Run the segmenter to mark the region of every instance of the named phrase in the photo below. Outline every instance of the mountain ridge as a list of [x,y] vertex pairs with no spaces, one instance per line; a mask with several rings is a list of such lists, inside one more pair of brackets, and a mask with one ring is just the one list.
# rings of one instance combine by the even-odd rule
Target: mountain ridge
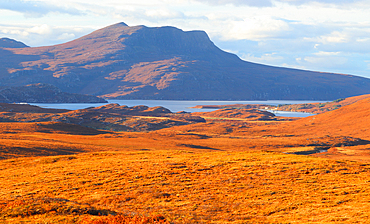
[[51,46],[32,48],[6,48],[0,49],[0,85],[14,86],[40,82],[52,84],[66,92],[88,94],[109,98],[126,99],[209,100],[331,100],[340,98],[370,93],[370,79],[363,78],[358,76],[316,72],[264,65],[244,61],[235,55],[221,50],[212,42],[204,31],[183,31],[177,28],[168,26],[164,27],[128,26],[124,23],[118,23],[95,31],[78,39],[62,44]]

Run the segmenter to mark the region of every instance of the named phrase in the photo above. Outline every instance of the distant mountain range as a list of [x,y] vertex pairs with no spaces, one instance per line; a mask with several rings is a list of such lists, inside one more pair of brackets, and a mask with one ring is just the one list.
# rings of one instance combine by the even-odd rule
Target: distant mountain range
[[144,26],[136,26],[130,27],[123,23],[119,23],[96,31],[90,34],[70,42],[53,46],[39,47],[29,47],[19,42],[8,39],[0,39],[0,86],[17,86],[38,83],[45,83],[52,84],[64,91],[71,93],[89,94],[107,98],[130,99],[203,100],[329,100],[370,93],[370,79],[349,75],[316,72],[269,66],[243,61],[235,55],[221,50],[212,43],[206,33],[202,31],[192,31],[186,32],[173,27],[159,27],[151,28]]

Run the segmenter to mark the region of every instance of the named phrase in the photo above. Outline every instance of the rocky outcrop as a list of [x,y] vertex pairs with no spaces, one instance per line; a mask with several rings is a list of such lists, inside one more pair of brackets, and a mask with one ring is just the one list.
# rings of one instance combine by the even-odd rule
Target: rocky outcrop
[[84,110],[89,111],[108,113],[123,115],[145,116],[160,116],[168,114],[172,114],[172,112],[168,109],[160,106],[154,107],[150,107],[143,105],[129,107],[125,105],[121,106],[118,104],[116,104],[112,103],[114,104],[109,104],[98,107],[88,108]]
[[235,55],[223,51],[214,45],[205,32],[201,31],[192,31],[186,32],[174,27],[156,27],[136,26],[130,27],[123,23],[119,23],[96,31],[88,35],[67,43],[48,47],[28,48],[0,48],[0,83],[5,86],[24,85],[32,83],[43,82],[55,85],[63,91],[101,96],[105,98],[132,99],[204,100],[331,100],[370,93],[370,79],[348,75],[315,72],[269,66],[247,62],[240,59]]
[[275,114],[272,113],[267,111],[257,110],[259,109],[238,109],[228,108],[224,108],[215,111],[209,112],[198,112],[192,113],[193,115],[210,118],[219,118],[236,119],[240,119],[252,121],[267,121],[276,120]]
[[[47,109],[35,106],[24,104],[12,104],[0,103],[0,122],[60,122],[66,124],[72,124],[101,130],[122,131],[148,131],[157,130],[170,127],[205,122],[205,119],[188,113],[180,114],[175,114],[163,107],[133,106],[135,107],[121,106],[118,104],[110,104],[98,107],[94,107],[78,110],[71,111],[67,110]],[[79,130],[78,126],[67,126],[76,128]]]
[[101,98],[94,96],[89,95],[77,94],[63,92],[55,86],[48,84],[37,84],[32,84],[24,86],[16,87],[0,87],[0,103],[19,103],[23,102],[30,103],[106,103],[107,101]]

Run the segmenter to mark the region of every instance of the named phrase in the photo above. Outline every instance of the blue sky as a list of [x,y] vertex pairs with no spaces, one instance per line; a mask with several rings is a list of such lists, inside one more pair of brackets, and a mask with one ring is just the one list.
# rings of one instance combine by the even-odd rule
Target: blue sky
[[85,35],[97,29],[119,22],[124,22],[131,26],[137,25],[156,26],[174,26],[184,30],[203,30],[207,32],[213,42],[222,49],[236,54],[241,58],[248,61],[271,65],[325,72],[331,72],[363,76],[370,78],[370,0],[322,0],[318,1],[306,0],[137,0],[133,1],[119,0],[20,0],[0,0],[0,37],[9,37],[23,42],[30,46],[43,46],[63,43]]

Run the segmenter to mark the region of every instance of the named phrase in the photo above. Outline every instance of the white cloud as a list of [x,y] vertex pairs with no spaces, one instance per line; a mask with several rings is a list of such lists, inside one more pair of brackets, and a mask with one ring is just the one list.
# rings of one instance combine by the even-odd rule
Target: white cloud
[[345,67],[348,61],[349,60],[345,57],[337,56],[307,56],[309,57],[305,57],[300,61],[300,65],[302,65],[306,67],[317,68],[321,68],[326,70],[329,69],[336,69],[340,68]]
[[284,61],[284,57],[279,55],[275,52],[273,53],[268,53],[264,54],[259,57],[257,57],[252,54],[244,54],[240,57],[244,60],[257,63],[261,63],[265,64],[274,65],[282,63]]
[[53,31],[50,26],[46,24],[43,24],[39,26],[35,26],[31,28],[27,29],[28,34],[29,33],[33,33],[43,35],[48,35],[52,33]]
[[258,16],[260,17],[247,18],[242,21],[231,21],[230,24],[231,27],[225,35],[226,38],[231,39],[241,39],[258,40],[266,38],[278,38],[284,32],[289,30],[289,24],[282,20],[276,19],[266,16]]
[[318,4],[327,4],[340,6],[345,5],[351,4],[359,2],[360,2],[361,4],[362,0],[196,0],[194,1],[200,2],[211,5],[226,5],[231,4],[237,6],[242,6],[249,5],[247,6],[266,7],[270,7],[274,5],[275,3],[280,2],[289,4],[293,5],[297,5]]
[[157,19],[167,19],[180,18],[185,16],[180,12],[167,9],[156,9],[154,10],[149,10],[145,11],[145,15],[148,17],[156,18]]
[[327,35],[321,36],[318,41],[325,44],[326,43],[345,43],[349,41],[350,39],[350,37],[343,32],[335,31]]
[[32,27],[22,26],[4,26],[0,25],[0,36],[6,37],[18,40],[28,45],[33,46],[44,46],[57,44],[75,39],[75,38],[83,36],[87,33],[93,30],[89,28],[79,27],[62,27],[52,26],[44,24],[33,26]]
[[359,37],[361,38],[357,38],[356,41],[359,42],[369,42],[370,40],[370,38],[365,38],[367,37],[363,38],[365,37]]
[[58,36],[57,39],[60,40],[72,40],[76,37],[75,34],[71,33],[63,33],[63,34]]
[[16,36],[19,38],[17,39],[22,39],[22,37],[26,37],[30,34],[26,31],[18,28],[10,27],[5,28],[1,29],[0,33],[4,36]]
[[45,15],[51,12],[55,12],[68,14],[73,15],[79,15],[83,13],[78,10],[74,8],[69,8],[65,6],[61,6],[54,4],[50,4],[46,2],[41,1],[19,0],[3,0],[1,1],[0,2],[0,9],[2,9],[14,11],[22,13],[27,17],[40,17]]
[[314,53],[314,55],[319,56],[335,56],[340,54],[340,52],[328,52],[321,51]]
[[226,5],[231,4],[237,6],[244,5],[261,7],[272,6],[272,1],[270,0],[196,0],[194,1],[205,3],[211,5]]

